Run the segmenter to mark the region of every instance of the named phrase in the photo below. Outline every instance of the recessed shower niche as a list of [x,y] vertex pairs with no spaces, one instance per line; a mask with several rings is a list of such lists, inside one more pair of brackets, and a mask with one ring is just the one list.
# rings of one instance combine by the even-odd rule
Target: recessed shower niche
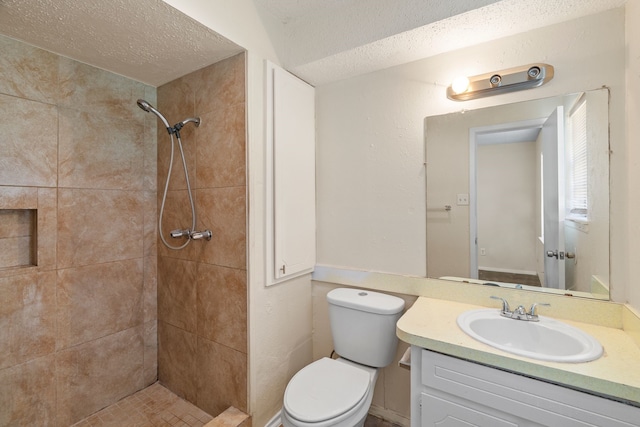
[[0,269],[35,266],[37,265],[37,209],[0,209],[0,255]]

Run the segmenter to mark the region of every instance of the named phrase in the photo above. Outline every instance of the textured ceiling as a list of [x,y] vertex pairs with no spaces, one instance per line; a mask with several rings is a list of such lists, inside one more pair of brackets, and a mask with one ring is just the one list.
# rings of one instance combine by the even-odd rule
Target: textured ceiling
[[[599,12],[623,5],[625,0],[310,0],[253,0],[283,66],[313,84],[317,85],[393,66],[525,31]],[[241,51],[239,47],[160,0],[0,0],[0,33],[65,56],[157,86]]]
[[[597,13],[623,5],[625,0],[405,0],[400,1],[380,0],[360,0],[328,1],[326,8],[318,9],[318,4],[325,1],[301,0],[254,0],[264,20],[284,67],[311,83],[318,85],[413,61],[527,31]],[[312,13],[306,15],[304,7],[309,7]]]
[[190,72],[233,55],[243,50],[160,0],[98,0],[90,1],[68,0],[0,0],[0,33],[42,48],[134,79],[154,86],[158,86]]

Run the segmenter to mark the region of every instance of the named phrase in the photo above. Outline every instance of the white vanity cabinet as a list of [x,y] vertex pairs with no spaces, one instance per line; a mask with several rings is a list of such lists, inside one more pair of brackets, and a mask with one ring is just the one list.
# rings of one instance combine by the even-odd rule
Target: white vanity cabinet
[[622,427],[640,426],[640,408],[549,383],[426,350],[416,346],[411,347],[411,427],[429,426],[450,427],[554,426],[561,427],[587,426]]

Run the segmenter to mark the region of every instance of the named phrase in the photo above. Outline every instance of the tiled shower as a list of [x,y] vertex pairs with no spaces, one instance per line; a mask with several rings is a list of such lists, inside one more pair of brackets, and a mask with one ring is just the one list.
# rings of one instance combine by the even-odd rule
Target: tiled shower
[[[0,302],[0,425],[69,425],[157,381],[214,415],[232,404],[246,411],[246,208],[244,104],[244,54],[231,58],[157,89],[5,37],[0,37]],[[158,188],[164,183],[169,140],[165,129],[158,131],[156,118],[136,107],[138,97],[155,104],[173,122],[200,115],[204,125],[182,133],[194,186],[199,222],[215,233],[212,242],[192,242],[184,252],[162,249],[157,238]],[[174,217],[181,217],[184,206],[181,178],[175,176],[164,221],[170,229]]]
[[[196,230],[211,229],[213,236],[211,241],[193,241],[183,250],[170,250],[160,243],[158,247],[158,294],[159,380],[177,394],[215,416],[231,406],[247,411],[247,307],[246,202],[245,56],[240,54],[158,87],[158,108],[173,124],[189,117],[201,117],[200,127],[186,126],[180,131],[197,215]],[[164,235],[168,236],[172,229],[190,227],[191,215],[184,174],[180,161],[175,161],[163,221]],[[158,127],[158,182],[164,185],[170,154],[170,138],[165,128]],[[158,190],[159,203],[162,196],[162,189]],[[170,241],[175,246],[183,241]]]

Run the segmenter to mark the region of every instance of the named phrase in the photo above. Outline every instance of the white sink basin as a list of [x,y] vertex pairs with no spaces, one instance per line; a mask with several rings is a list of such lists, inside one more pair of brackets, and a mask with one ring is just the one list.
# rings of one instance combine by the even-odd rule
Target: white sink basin
[[464,312],[458,317],[457,324],[466,334],[479,341],[509,353],[545,361],[574,363],[591,361],[599,358],[603,352],[603,348],[597,340],[579,329],[547,317],[539,316],[539,322],[517,320],[502,317],[498,309],[481,309]]

